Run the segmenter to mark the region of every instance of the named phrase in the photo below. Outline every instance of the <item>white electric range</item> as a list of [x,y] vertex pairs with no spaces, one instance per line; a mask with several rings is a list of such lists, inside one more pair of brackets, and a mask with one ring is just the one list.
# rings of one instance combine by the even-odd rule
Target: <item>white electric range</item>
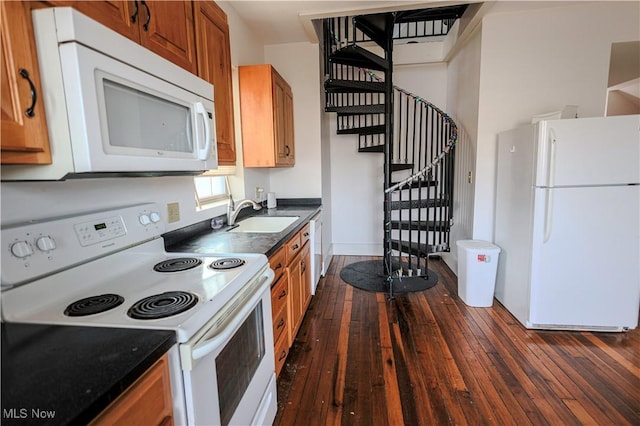
[[[178,345],[169,352],[176,423],[202,424],[249,423],[258,424],[273,421],[276,409],[273,340],[271,322],[270,287],[274,275],[264,254],[244,253],[206,255],[166,252],[161,236],[165,229],[160,205],[149,203],[117,209],[10,226],[2,229],[2,320],[9,322],[175,330]],[[217,405],[211,403],[211,395],[218,395]],[[234,368],[245,368],[242,374]]]

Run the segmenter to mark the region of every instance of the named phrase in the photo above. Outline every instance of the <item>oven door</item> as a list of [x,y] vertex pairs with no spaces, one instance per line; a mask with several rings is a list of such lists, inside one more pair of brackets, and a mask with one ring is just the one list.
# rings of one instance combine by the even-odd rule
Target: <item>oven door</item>
[[277,408],[271,310],[270,285],[273,280],[273,271],[267,268],[247,285],[198,333],[189,341],[179,346],[183,373],[188,423],[193,425],[272,424]]

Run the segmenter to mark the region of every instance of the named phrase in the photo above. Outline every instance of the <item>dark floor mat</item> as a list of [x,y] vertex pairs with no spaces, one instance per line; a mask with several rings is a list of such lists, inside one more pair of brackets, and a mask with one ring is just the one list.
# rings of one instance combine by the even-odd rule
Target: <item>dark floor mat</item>
[[[353,286],[357,288],[373,292],[379,292],[388,293],[390,285],[384,274],[383,260],[368,260],[351,264],[346,266],[341,270],[340,275],[341,279]],[[423,291],[432,287],[438,282],[438,275],[429,269],[427,276],[394,278],[392,282],[393,288],[393,293],[407,293]]]

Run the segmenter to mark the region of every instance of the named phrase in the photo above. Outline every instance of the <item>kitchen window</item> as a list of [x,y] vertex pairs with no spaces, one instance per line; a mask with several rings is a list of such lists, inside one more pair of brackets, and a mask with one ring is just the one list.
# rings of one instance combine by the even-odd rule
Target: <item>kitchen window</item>
[[212,207],[215,203],[228,200],[229,194],[229,186],[227,182],[227,174],[235,174],[235,167],[220,167],[217,170],[208,172],[204,175],[195,177],[194,180],[195,195],[197,207],[201,209]]

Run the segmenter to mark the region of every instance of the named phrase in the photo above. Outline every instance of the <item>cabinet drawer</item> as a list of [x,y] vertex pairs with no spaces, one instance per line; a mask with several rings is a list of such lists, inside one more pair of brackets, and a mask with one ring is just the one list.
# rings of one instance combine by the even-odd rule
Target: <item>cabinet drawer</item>
[[301,245],[302,248],[309,240],[310,238],[310,226],[308,222],[300,231]]
[[276,376],[278,376],[284,365],[289,351],[289,346],[287,337],[287,333],[282,333],[279,338],[275,343],[274,347],[275,359],[275,364]]
[[281,276],[286,266],[286,248],[287,247],[283,246],[275,253],[269,258],[269,263],[271,268],[275,274],[274,281],[272,282],[276,283]]
[[273,318],[275,321],[275,316],[281,309],[287,305],[289,291],[288,286],[288,280],[286,276],[281,278],[271,290],[271,296],[272,312]]
[[286,246],[286,260],[287,266],[293,260],[302,247],[301,236],[300,232],[298,232],[287,242]]
[[288,323],[288,313],[286,304],[283,304],[278,311],[273,311],[273,333],[274,341],[278,340],[282,334],[288,335],[287,331]]

